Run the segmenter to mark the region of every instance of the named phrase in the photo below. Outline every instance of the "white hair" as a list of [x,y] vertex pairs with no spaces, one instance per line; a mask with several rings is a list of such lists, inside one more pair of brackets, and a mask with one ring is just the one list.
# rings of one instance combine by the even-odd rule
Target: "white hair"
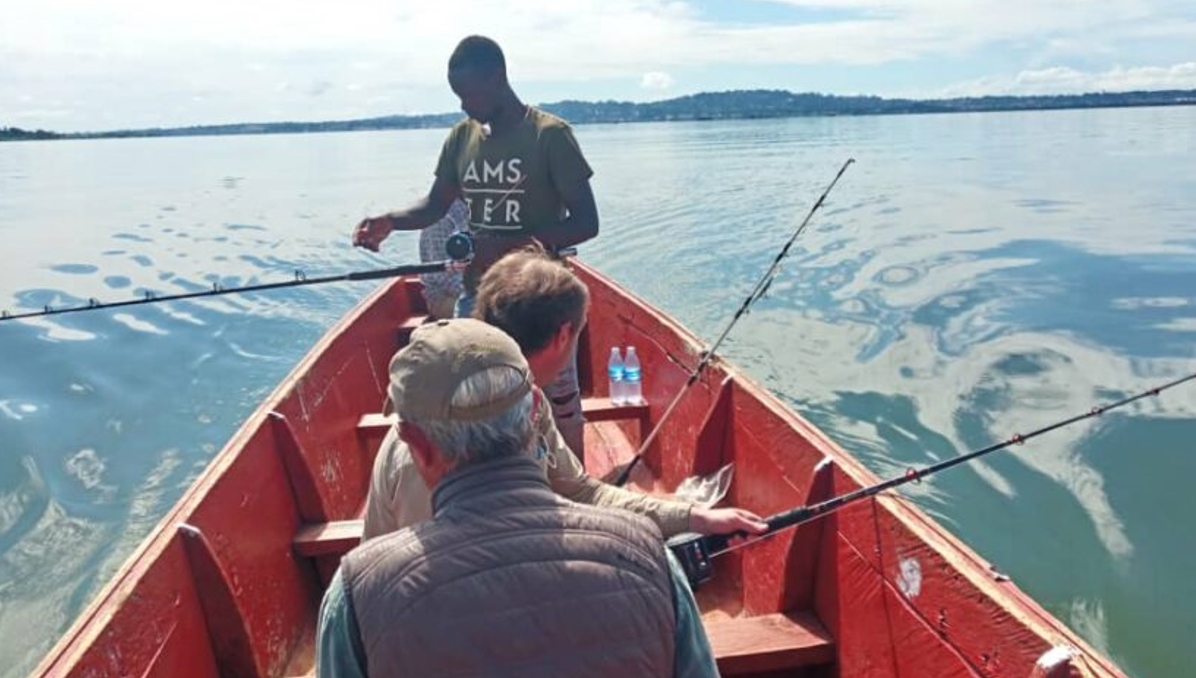
[[[533,396],[530,392],[502,413],[487,419],[459,421],[455,420],[408,420],[412,424],[417,426],[441,452],[446,460],[458,467],[529,453],[532,449],[535,433],[532,417]],[[506,396],[518,389],[525,379],[524,375],[511,368],[498,366],[470,376],[459,385],[451,399],[451,406],[465,408],[481,406]]]

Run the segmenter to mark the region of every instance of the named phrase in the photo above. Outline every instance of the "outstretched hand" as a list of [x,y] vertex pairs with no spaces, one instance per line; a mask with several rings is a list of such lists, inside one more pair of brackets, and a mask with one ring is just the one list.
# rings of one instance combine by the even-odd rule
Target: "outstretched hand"
[[393,231],[393,225],[390,218],[385,217],[365,218],[358,224],[353,233],[353,245],[377,252],[382,242]]
[[730,534],[734,533],[759,534],[767,531],[767,525],[762,518],[752,512],[739,508],[708,508],[695,506],[690,510],[689,527],[691,531],[706,535],[719,534]]

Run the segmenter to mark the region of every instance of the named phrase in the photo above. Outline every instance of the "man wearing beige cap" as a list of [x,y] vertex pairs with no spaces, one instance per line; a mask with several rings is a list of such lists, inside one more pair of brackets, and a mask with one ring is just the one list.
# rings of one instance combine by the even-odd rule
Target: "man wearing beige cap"
[[[584,324],[589,304],[589,293],[583,282],[561,261],[548,255],[543,249],[530,248],[509,253],[492,266],[478,283],[476,317],[504,331],[515,340],[530,366],[533,381],[538,387],[552,382],[575,353],[578,337]],[[630,510],[652,519],[666,538],[687,530],[705,534],[742,532],[757,533],[767,528],[760,517],[739,508],[709,508],[671,499],[659,498],[608,484],[589,476],[558,430],[547,402],[542,400],[536,416],[537,458],[546,473],[550,487],[565,498],[582,503]],[[375,457],[365,515],[363,541],[424,520],[432,515],[430,492],[417,473],[411,455],[392,426]],[[396,386],[392,381],[391,392],[394,397]]]
[[324,678],[508,675],[533,676],[718,676],[709,645],[683,574],[662,544],[660,531],[647,519],[628,512],[570,503],[552,491],[533,456],[538,391],[532,387],[530,369],[517,344],[502,331],[470,318],[421,326],[391,362],[392,391],[400,436],[409,446],[418,472],[433,490],[433,519],[369,541],[345,556],[324,597],[317,635],[317,673]]

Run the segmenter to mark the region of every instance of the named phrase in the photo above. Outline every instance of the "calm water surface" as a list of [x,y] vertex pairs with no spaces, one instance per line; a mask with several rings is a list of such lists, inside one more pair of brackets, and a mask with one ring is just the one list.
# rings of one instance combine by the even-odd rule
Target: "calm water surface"
[[[583,249],[583,257],[709,340],[717,334],[845,158],[857,159],[794,251],[768,296],[738,326],[723,351],[882,476],[980,447],[1196,368],[1196,107],[1150,109],[580,127],[577,134],[593,166],[604,233]],[[371,287],[355,283],[0,324],[0,677],[24,676],[259,402],[323,333]],[[360,217],[403,204],[426,189],[444,131],[0,144],[0,308],[22,309],[128,298],[147,288],[166,293],[289,279],[296,267],[317,276],[412,260],[415,236],[392,236],[380,257],[348,247],[350,228]],[[939,476],[904,492],[1130,673],[1159,678],[1189,674],[1196,663],[1196,579],[1191,575],[1196,554],[1196,388],[1190,387]]]

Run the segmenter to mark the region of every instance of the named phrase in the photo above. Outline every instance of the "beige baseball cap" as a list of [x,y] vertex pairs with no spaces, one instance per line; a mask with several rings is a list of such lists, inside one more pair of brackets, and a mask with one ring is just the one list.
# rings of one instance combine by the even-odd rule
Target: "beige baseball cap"
[[[389,368],[390,377],[389,396],[400,419],[474,421],[498,416],[519,402],[531,389],[530,369],[516,342],[501,330],[481,321],[466,318],[436,321],[419,327],[412,332],[409,343],[392,358]],[[522,377],[522,384],[509,394],[485,404],[465,408],[452,406],[453,395],[465,379],[494,367],[507,367],[517,371]]]

